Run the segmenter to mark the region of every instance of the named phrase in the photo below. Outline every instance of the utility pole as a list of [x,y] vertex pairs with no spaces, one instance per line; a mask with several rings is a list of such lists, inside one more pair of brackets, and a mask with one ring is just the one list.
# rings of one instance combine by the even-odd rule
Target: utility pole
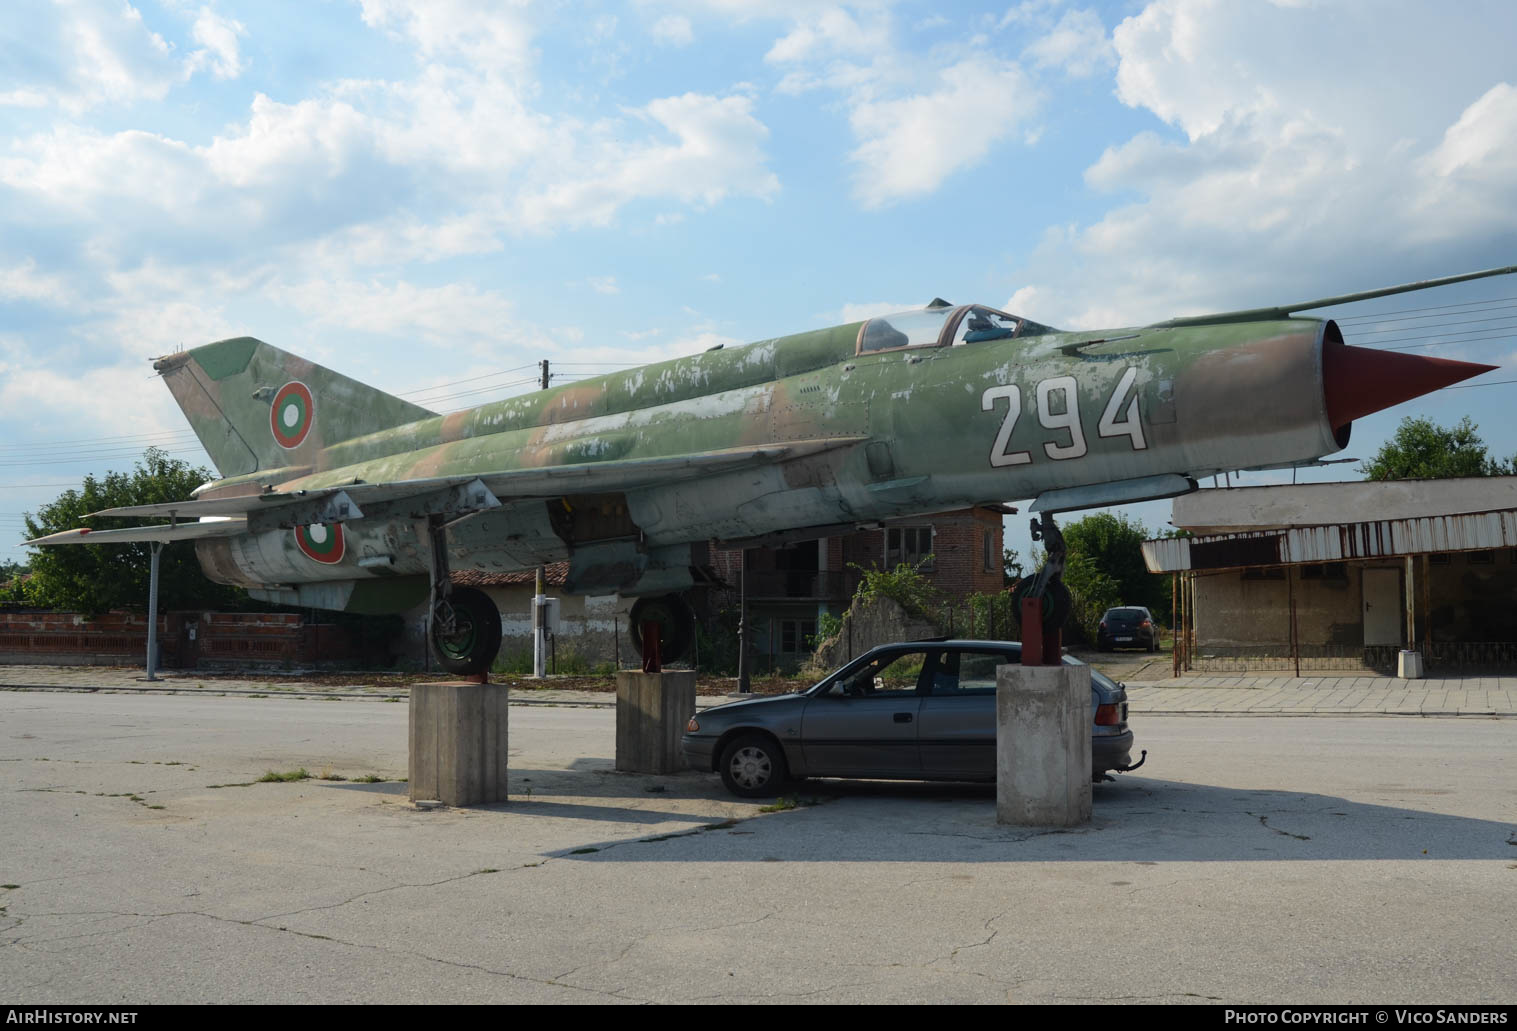
[[751,693],[751,674],[749,660],[747,614],[746,578],[747,556],[748,552],[746,548],[740,551],[740,597],[738,635],[738,692],[744,694]]
[[[539,564],[536,570],[535,591],[533,602],[533,678],[543,679],[546,672],[545,581],[545,568]],[[550,379],[550,361],[545,359],[540,361],[540,387],[544,390],[548,390]]]

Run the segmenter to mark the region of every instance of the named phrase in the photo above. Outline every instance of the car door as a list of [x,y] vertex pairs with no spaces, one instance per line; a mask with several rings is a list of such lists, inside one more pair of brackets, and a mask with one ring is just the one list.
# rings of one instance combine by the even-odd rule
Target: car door
[[929,652],[925,649],[904,649],[884,654],[845,673],[817,695],[808,698],[802,720],[802,742],[808,773],[820,776],[868,776],[906,778],[920,777],[921,766],[917,743],[917,722],[920,703],[919,687],[928,671]]
[[996,748],[996,667],[1017,662],[1019,657],[1003,650],[966,648],[945,649],[925,690],[919,710],[919,748],[924,776],[932,778],[986,780],[995,778]]

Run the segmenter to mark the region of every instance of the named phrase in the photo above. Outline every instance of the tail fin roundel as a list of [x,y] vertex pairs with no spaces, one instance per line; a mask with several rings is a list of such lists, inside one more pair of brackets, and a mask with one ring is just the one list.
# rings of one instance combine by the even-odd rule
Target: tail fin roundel
[[312,465],[319,450],[344,440],[430,417],[436,413],[378,390],[249,336],[216,342],[156,360],[155,364],[223,478],[296,465]]

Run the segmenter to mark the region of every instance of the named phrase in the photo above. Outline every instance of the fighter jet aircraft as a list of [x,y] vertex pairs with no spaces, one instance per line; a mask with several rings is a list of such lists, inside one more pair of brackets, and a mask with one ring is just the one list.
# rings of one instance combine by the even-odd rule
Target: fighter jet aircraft
[[679,593],[703,579],[706,542],[746,543],[825,536],[893,518],[1024,498],[1044,514],[1168,497],[1194,490],[1199,477],[1237,470],[1309,464],[1348,445],[1354,419],[1490,370],[1492,366],[1348,346],[1335,322],[1295,316],[1301,311],[1515,271],[1515,266],[1354,294],[1107,331],[1064,332],[985,305],[935,301],[920,309],[689,356],[441,416],[250,337],[223,340],[154,361],[222,476],[182,502],[112,509],[96,516],[167,518],[165,525],[55,533],[31,544],[193,540],[205,574],[269,602],[370,613],[401,612],[431,597],[433,644],[446,667],[461,674],[487,670],[500,644],[500,616],[484,593],[450,585],[450,569],[509,571],[568,561],[567,592],[638,596],[633,622],[652,605],[679,612]]

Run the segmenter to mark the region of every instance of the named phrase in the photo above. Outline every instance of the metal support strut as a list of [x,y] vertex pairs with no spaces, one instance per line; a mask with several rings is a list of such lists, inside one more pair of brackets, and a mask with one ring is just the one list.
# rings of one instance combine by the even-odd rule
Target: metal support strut
[[1054,666],[1062,663],[1062,627],[1070,612],[1070,594],[1062,579],[1067,553],[1065,542],[1050,513],[1045,513],[1031,522],[1030,532],[1033,541],[1044,541],[1045,561],[1025,591],[1020,594],[1020,613],[1022,643],[1021,662],[1028,666]]
[[146,667],[146,681],[155,682],[159,679],[156,675],[158,658],[157,623],[157,606],[160,563],[160,556],[165,543],[153,540],[150,544],[150,578],[148,612]]
[[450,600],[452,588],[450,567],[448,561],[446,540],[447,516],[442,514],[429,514],[427,518],[427,529],[432,560],[431,602],[428,611],[427,642],[429,648],[434,641],[450,638],[458,633],[455,611]]

